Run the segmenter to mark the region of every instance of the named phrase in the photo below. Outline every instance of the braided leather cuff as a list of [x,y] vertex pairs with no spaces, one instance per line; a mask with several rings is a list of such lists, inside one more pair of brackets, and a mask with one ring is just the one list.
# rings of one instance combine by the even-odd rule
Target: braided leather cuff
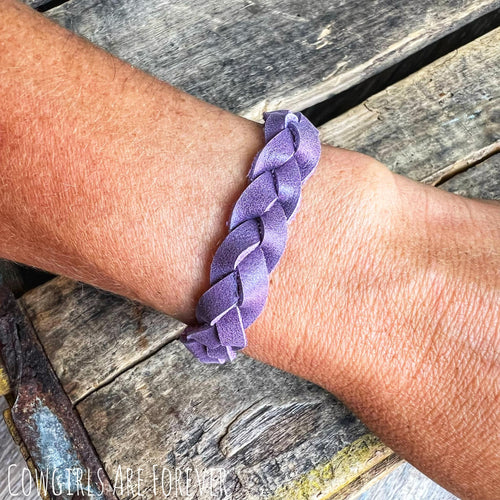
[[197,326],[186,326],[180,339],[190,351],[204,363],[223,363],[235,359],[236,351],[247,346],[245,330],[261,313],[267,300],[269,276],[283,254],[287,238],[287,223],[293,219],[299,205],[302,185],[313,172],[319,160],[321,149],[318,131],[304,115],[285,110],[264,113],[264,130],[266,145],[255,157],[248,175],[249,183],[234,206],[229,223],[229,233],[215,253],[210,270],[210,287],[200,298],[196,308]]

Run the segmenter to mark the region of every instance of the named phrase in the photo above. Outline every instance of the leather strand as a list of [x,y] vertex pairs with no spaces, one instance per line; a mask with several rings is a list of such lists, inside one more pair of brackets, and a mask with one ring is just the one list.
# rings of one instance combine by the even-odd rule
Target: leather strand
[[268,294],[269,276],[283,254],[287,239],[287,224],[294,218],[300,203],[302,185],[313,172],[318,163],[321,151],[319,132],[303,114],[281,110],[264,113],[264,131],[266,144],[253,160],[248,176],[249,183],[235,204],[229,222],[229,233],[215,253],[210,270],[210,287],[199,299],[196,309],[197,325],[186,327],[179,338],[191,353],[204,363],[224,363],[234,359],[238,350],[247,346],[245,329],[255,321],[265,306]]

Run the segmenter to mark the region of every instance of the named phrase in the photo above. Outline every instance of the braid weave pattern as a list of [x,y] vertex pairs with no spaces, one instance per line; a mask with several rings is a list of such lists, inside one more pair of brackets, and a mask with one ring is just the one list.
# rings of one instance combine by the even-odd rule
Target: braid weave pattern
[[179,340],[203,363],[223,363],[234,360],[237,351],[247,345],[245,330],[261,313],[267,300],[269,276],[283,254],[287,238],[287,223],[293,219],[299,205],[302,185],[313,172],[319,160],[321,149],[318,131],[304,115],[286,110],[264,113],[264,131],[266,144],[253,160],[248,177],[249,183],[234,206],[229,223],[229,233],[215,253],[210,270],[210,287],[200,298],[196,308],[197,326],[186,326]]

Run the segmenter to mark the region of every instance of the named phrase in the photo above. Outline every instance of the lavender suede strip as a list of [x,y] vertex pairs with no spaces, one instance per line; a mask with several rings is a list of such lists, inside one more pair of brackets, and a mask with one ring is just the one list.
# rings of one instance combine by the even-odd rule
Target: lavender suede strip
[[261,313],[267,300],[269,276],[283,254],[287,238],[287,223],[292,220],[299,206],[302,185],[313,172],[319,160],[321,149],[318,131],[304,115],[285,110],[264,113],[264,130],[266,145],[255,157],[248,175],[249,183],[234,206],[229,223],[229,233],[215,253],[210,270],[210,287],[200,298],[196,308],[197,326],[186,326],[180,339],[191,353],[205,363],[223,363],[235,359],[236,351],[247,346],[245,330]]

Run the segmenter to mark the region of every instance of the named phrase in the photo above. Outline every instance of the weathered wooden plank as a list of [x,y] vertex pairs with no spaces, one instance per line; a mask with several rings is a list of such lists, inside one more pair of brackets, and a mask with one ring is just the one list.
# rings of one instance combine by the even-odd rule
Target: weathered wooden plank
[[425,182],[434,183],[463,169],[500,149],[500,29],[496,29],[416,73],[368,99],[363,103],[321,127],[323,141],[349,149],[360,151],[376,158],[397,172]]
[[[34,483],[30,483],[30,474],[26,471],[27,467],[26,463],[18,447],[12,439],[9,430],[2,417],[3,412],[9,407],[4,398],[0,398],[0,472],[0,500],[11,500],[15,497],[22,498],[26,500],[41,500],[36,490]],[[23,469],[25,471],[23,476]]]
[[[151,469],[154,464],[161,464],[168,455],[171,473],[177,467],[191,467],[203,474],[223,469],[228,476],[221,486],[226,491],[235,488],[240,492],[238,498],[251,498],[255,492],[271,492],[291,478],[310,472],[311,468],[320,467],[345,446],[369,432],[344,406],[327,393],[311,384],[245,357],[229,367],[212,368],[201,365],[177,341],[163,347],[153,356],[149,355],[173,337],[182,324],[131,301],[60,276],[25,295],[20,301],[34,325],[54,367],[74,403],[87,396],[77,407],[112,480],[119,471],[131,467]],[[398,460],[391,451],[372,436],[357,453],[351,453],[352,467],[345,464],[336,479],[340,485],[365,474],[383,459]],[[147,481],[152,478],[146,474],[143,478],[147,494]],[[197,438],[206,434],[201,446]]]
[[392,471],[385,477],[358,496],[356,500],[455,500],[459,499],[422,474],[408,463],[405,463]]
[[[323,463],[330,476],[342,479],[330,489],[338,488],[393,453],[371,436],[365,438],[367,430],[348,410],[331,395],[314,385],[241,355],[233,364],[217,367],[203,365],[193,358],[179,342],[173,342],[79,403],[77,408],[112,479],[122,470],[128,467],[135,471],[143,467],[143,495],[152,499],[153,464],[159,464],[174,473],[174,467],[184,471],[189,467],[200,475],[224,471],[223,482],[216,486],[231,498],[263,498],[272,494],[289,480],[310,472],[311,468]],[[361,437],[364,443],[352,449],[350,462],[328,469],[328,463],[338,452]],[[209,498],[208,494],[192,487],[198,498]],[[132,498],[125,493],[121,498]]]
[[183,326],[181,323],[159,312],[130,300],[63,277],[59,277],[26,293],[19,301],[30,319],[66,392],[74,402],[111,380],[128,367],[150,355],[174,338]]
[[439,187],[463,196],[491,200],[500,200],[500,154],[497,154],[453,177],[439,186]]
[[376,0],[370,1],[318,0],[312,3],[293,0],[240,0],[225,2],[214,0],[193,0],[189,2],[166,0],[139,2],[132,0],[73,0],[47,12],[48,17],[91,40],[126,61],[207,101],[257,120],[261,119],[263,110],[287,107],[301,109],[342,91],[391,66],[423,47],[500,6],[500,0],[419,0],[418,9],[412,0]]
[[326,498],[340,500],[351,498],[363,488],[395,468],[402,463],[400,458],[383,445],[371,434],[366,434],[341,450],[329,461],[305,473],[282,487],[277,489],[269,500],[307,500],[315,498]]

